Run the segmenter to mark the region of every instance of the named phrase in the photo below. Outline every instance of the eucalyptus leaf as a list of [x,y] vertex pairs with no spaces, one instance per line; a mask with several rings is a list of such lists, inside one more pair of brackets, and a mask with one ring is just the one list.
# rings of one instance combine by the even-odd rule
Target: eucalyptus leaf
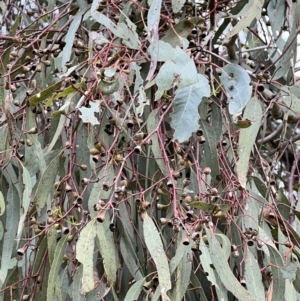
[[222,85],[223,85],[225,90],[228,95],[229,113],[233,115],[240,114],[249,101],[251,97],[252,93],[252,87],[250,84],[250,78],[246,71],[241,67],[237,65],[233,64],[229,64],[222,68],[222,73],[220,77]]

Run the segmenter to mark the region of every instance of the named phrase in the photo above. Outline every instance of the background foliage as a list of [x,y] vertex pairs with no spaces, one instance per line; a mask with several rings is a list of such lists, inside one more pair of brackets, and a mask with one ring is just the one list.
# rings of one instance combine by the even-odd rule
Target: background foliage
[[1,1],[0,120],[0,247],[1,253],[0,300],[153,300],[298,300],[300,291],[299,183],[299,138],[300,91],[297,73],[297,36],[299,32],[300,2],[295,0],[203,1],[162,0],[142,1],[84,1]]

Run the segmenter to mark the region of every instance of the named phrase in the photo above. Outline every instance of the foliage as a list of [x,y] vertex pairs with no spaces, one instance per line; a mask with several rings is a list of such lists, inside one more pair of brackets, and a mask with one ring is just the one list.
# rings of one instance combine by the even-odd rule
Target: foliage
[[297,36],[299,32],[300,2],[287,0],[209,1],[178,0],[104,1],[7,1],[0,1],[1,18],[0,101],[0,175],[0,300],[127,300],[244,300],[298,300],[300,292],[300,213],[298,200],[299,192],[299,139],[300,90],[297,75]]

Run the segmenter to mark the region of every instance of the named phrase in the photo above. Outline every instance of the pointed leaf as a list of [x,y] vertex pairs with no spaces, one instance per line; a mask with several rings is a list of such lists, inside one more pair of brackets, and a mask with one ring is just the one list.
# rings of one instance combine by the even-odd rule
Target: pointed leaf
[[94,287],[94,280],[93,261],[94,247],[95,237],[97,230],[96,226],[97,220],[93,219],[86,225],[80,233],[79,240],[78,238],[76,249],[76,256],[77,260],[81,262],[83,265],[82,286],[82,290],[86,293],[91,291]]
[[103,263],[106,274],[107,280],[107,284],[113,286],[117,279],[117,270],[119,266],[117,258],[116,247],[114,240],[113,232],[109,231],[109,222],[107,217],[102,224],[97,222],[96,226],[97,232],[98,244],[100,253],[103,258]]
[[63,256],[64,256],[67,243],[67,240],[68,236],[66,235],[59,241],[56,248],[53,262],[52,262],[48,280],[47,295],[47,301],[52,301],[56,299],[55,296],[55,286],[59,271],[60,268],[62,263]]
[[251,295],[239,282],[233,274],[228,264],[225,256],[220,245],[215,236],[211,231],[211,230],[206,228],[206,233],[208,238],[209,244],[209,253],[217,274],[222,282],[226,288],[228,290],[236,297],[241,300],[246,301],[253,301],[255,300]]
[[144,281],[145,283],[146,278],[143,278],[133,284],[127,293],[125,298],[124,301],[131,301],[138,300],[139,297],[141,292],[142,292]]
[[154,223],[150,217],[146,213],[143,223],[143,228],[145,240],[146,245],[153,260],[156,266],[158,274],[160,288],[160,292],[162,296],[166,300],[170,299],[166,296],[167,291],[171,289],[170,273],[166,256],[164,250],[162,242],[160,236]]
[[260,127],[262,114],[262,109],[259,101],[257,97],[253,97],[249,102],[246,108],[244,113],[244,117],[250,119],[252,123],[251,127],[245,129],[241,129],[240,132],[238,151],[237,173],[241,186],[245,188],[246,186],[248,167],[249,169],[249,160],[250,156],[258,131]]
[[273,283],[273,291],[272,295],[273,295],[272,301],[280,301],[285,300],[285,289],[286,285],[285,284],[285,280],[281,271],[281,269],[283,266],[283,261],[281,256],[279,252],[272,246],[268,243],[265,245],[267,246],[270,253],[270,260],[271,264]]
[[246,282],[247,288],[247,289],[254,298],[254,299],[259,300],[264,300],[265,295],[264,288],[262,281],[262,278],[259,265],[257,260],[249,248],[247,248],[245,262],[245,270],[244,274]]
[[[152,142],[151,149],[155,159],[156,159],[156,162],[164,176],[170,175],[169,174],[169,172],[165,163],[163,159],[163,157],[160,145],[158,140],[158,136],[155,132],[151,137]],[[159,111],[158,109],[154,109],[149,115],[147,121],[147,129],[149,134],[156,130],[157,126],[158,128],[159,120],[158,115]]]
[[176,273],[176,284],[174,290],[173,289],[171,300],[174,301],[181,301],[185,294],[190,281],[191,272],[192,268],[192,260],[193,256],[191,248],[191,244],[187,245],[189,246],[184,246],[184,253],[182,258],[177,268]]
[[60,165],[62,152],[60,152],[50,163],[49,165],[43,174],[38,184],[35,195],[34,200],[39,208],[41,209],[45,206],[50,192],[53,188],[53,186],[55,182],[56,175],[58,174],[59,166]]
[[2,216],[5,212],[5,203],[3,195],[1,191],[0,192],[0,216]]
[[234,27],[226,36],[227,39],[237,34],[251,24],[251,23],[256,17],[257,21],[260,18],[262,9],[264,2],[260,0],[250,0],[250,1],[246,7],[242,11],[239,15],[245,15],[238,22]]

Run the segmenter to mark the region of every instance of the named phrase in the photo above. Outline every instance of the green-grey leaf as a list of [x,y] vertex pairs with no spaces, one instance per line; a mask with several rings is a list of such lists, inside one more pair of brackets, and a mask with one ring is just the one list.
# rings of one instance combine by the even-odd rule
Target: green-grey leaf
[[262,9],[264,2],[260,0],[250,0],[249,4],[247,6],[247,12],[244,8],[240,14],[241,15],[242,13],[245,17],[241,18],[231,31],[227,33],[226,38],[230,38],[237,34],[248,26],[250,25],[250,24],[255,18],[258,19],[260,18]]
[[67,239],[68,237],[66,234],[58,243],[55,252],[53,261],[51,267],[48,280],[47,295],[47,301],[51,301],[55,300],[55,286],[59,271],[59,270],[61,266],[67,243]]
[[141,279],[133,284],[127,293],[125,298],[124,301],[129,301],[138,300],[138,299],[143,288],[143,285],[146,279],[144,278]]
[[246,282],[247,288],[247,289],[253,297],[257,300],[264,300],[265,296],[264,287],[262,281],[260,269],[258,262],[249,248],[247,248],[246,251],[245,266],[245,270],[244,274]]
[[97,230],[96,224],[98,220],[93,219],[86,225],[80,233],[79,240],[78,238],[76,249],[76,256],[77,260],[81,262],[83,265],[82,288],[85,293],[90,292],[94,287],[94,283],[93,260],[93,255],[94,251],[95,237]]
[[174,139],[177,139],[180,143],[190,138],[193,132],[197,131],[199,127],[198,121],[199,119],[198,111],[198,107],[203,98],[204,97],[208,97],[210,94],[210,87],[207,78],[202,75],[198,74],[197,77],[197,82],[189,86],[179,89],[175,93],[175,98],[172,103],[173,111],[170,115],[172,119],[171,124],[172,128],[175,130],[174,135]]
[[273,281],[273,286],[272,301],[281,301],[286,299],[284,297],[285,293],[285,289],[286,285],[285,284],[285,280],[281,271],[281,268],[283,268],[283,261],[281,256],[279,252],[272,246],[268,243],[265,245],[267,246],[270,253],[270,261],[272,265],[271,265]]
[[103,258],[103,263],[106,274],[107,280],[107,284],[113,286],[116,281],[117,274],[117,270],[119,266],[117,258],[116,247],[114,240],[113,232],[109,231],[109,222],[107,217],[102,224],[97,222],[96,226],[97,232],[96,232],[98,240],[98,244],[100,253]]
[[239,156],[237,164],[237,170],[238,178],[242,187],[246,187],[247,175],[248,170],[249,166],[249,160],[252,149],[260,126],[262,114],[262,109],[259,101],[257,97],[250,98],[251,99],[246,107],[244,114],[244,118],[246,118],[252,121],[252,125],[249,128],[241,129],[240,132],[238,150],[238,156]]
[[2,216],[5,212],[5,203],[3,195],[1,191],[0,192],[0,216]]
[[172,292],[171,300],[174,301],[181,301],[185,294],[190,281],[191,272],[192,268],[192,261],[193,256],[191,248],[191,244],[187,245],[189,246],[185,246],[183,256],[177,268],[176,277],[176,283],[173,291]]
[[[170,175],[166,165],[163,159],[163,157],[160,145],[158,140],[158,136],[155,132],[151,137],[152,142],[151,149],[157,164],[159,167],[164,176]],[[159,120],[158,115],[159,111],[160,110],[156,109],[149,114],[147,121],[147,129],[149,134],[156,130]]]
[[38,184],[34,198],[34,200],[39,208],[42,209],[46,204],[49,194],[53,188],[53,186],[55,182],[56,175],[58,174],[59,167],[60,165],[62,152],[60,152],[50,163],[46,170],[44,172]]
[[186,1],[184,0],[172,0],[172,9],[174,13],[178,13],[182,8],[183,6]]
[[252,86],[250,86],[250,77],[244,69],[238,65],[232,64],[228,64],[222,69],[222,73],[220,77],[222,85],[223,85],[228,95],[229,109],[229,113],[233,115],[241,113],[244,108],[247,104],[251,97],[252,93]]
[[206,232],[209,243],[209,253],[217,274],[222,282],[226,288],[228,290],[236,297],[241,300],[246,301],[253,301],[255,300],[247,290],[245,290],[233,274],[227,262],[227,260],[221,247],[215,236],[211,231],[211,230],[206,228]]
[[164,250],[162,242],[160,236],[154,223],[150,217],[146,213],[143,222],[143,227],[145,242],[150,254],[152,257],[157,269],[159,281],[161,292],[162,297],[168,300],[167,295],[166,296],[167,291],[171,289],[170,273],[166,256]]

